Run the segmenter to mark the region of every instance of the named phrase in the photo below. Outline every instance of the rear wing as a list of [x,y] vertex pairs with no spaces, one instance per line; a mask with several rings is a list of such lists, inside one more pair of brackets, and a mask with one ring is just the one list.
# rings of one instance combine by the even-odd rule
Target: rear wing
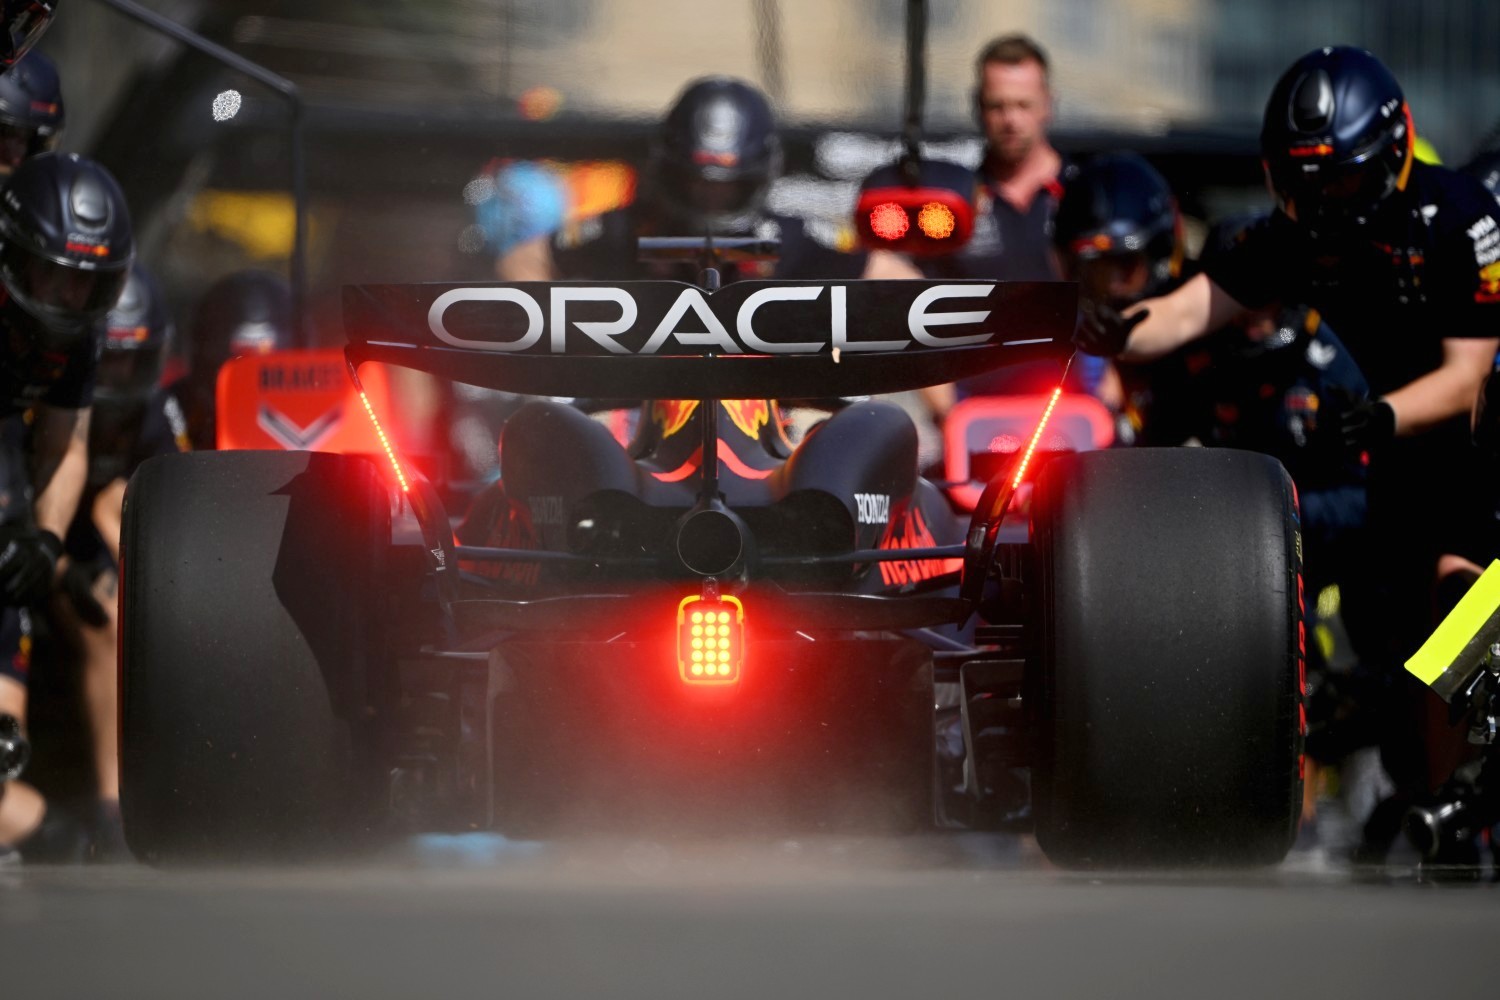
[[525,394],[639,398],[804,398],[896,392],[963,379],[1012,363],[1069,356],[1076,314],[1076,284],[1057,282],[1013,283],[978,281],[743,281],[712,292],[675,280],[610,283],[556,282],[344,286],[343,311],[351,364],[374,361],[416,369],[463,383]]

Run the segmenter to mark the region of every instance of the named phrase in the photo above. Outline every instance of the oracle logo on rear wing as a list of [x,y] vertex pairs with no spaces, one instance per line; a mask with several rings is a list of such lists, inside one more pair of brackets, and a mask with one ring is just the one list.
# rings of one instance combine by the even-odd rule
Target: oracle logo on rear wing
[[1018,361],[1068,355],[1076,312],[1076,285],[1056,282],[1018,283],[974,281],[736,282],[712,293],[682,282],[445,284],[346,286],[343,313],[352,361],[379,360],[493,388],[541,394],[690,398],[794,397],[885,392],[949,381]]
[[[585,352],[601,349],[612,354],[702,353],[705,349],[726,354],[807,354],[825,351],[902,351],[915,344],[935,349],[990,343],[1000,334],[984,326],[992,314],[990,309],[959,311],[941,309],[955,300],[987,300],[999,283],[949,283],[923,288],[905,308],[906,335],[892,339],[850,339],[847,285],[776,285],[756,289],[734,304],[733,315],[718,315],[713,296],[691,286],[684,286],[662,316],[642,316],[642,305],[625,287],[553,285],[547,292],[547,320],[539,299],[518,287],[455,288],[439,295],[428,309],[428,328],[437,339],[455,348],[506,353],[540,350],[557,355]],[[474,339],[455,335],[446,325],[449,312],[467,303],[506,303],[518,310],[522,321],[491,316],[492,329],[520,332],[512,338]],[[608,303],[617,313],[609,320],[577,318],[583,304]],[[1026,344],[1049,343],[1052,337],[1025,337],[1004,343]],[[792,304],[823,305],[822,310],[783,310],[775,308]],[[644,342],[634,347],[627,337],[647,332]],[[661,296],[645,296],[647,307],[661,303]],[[779,335],[767,332],[767,327],[780,327]],[[813,334],[817,339],[789,339]],[[759,312],[762,330],[755,330]]]

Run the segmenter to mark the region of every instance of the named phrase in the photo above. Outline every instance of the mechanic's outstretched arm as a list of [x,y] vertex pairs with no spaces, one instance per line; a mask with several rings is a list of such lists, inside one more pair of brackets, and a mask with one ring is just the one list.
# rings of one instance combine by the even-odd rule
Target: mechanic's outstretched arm
[[38,528],[51,532],[59,538],[64,537],[76,512],[86,481],[88,466],[88,441],[91,410],[87,407],[74,409],[38,404],[34,427],[35,452],[33,462],[35,490],[35,516]]
[[1496,352],[1500,345],[1500,338],[1445,338],[1443,342],[1443,359],[1440,366],[1383,397],[1395,413],[1395,436],[1402,437],[1417,435],[1455,416],[1470,414],[1485,379],[1493,369]]
[[1205,275],[1200,273],[1169,294],[1140,302],[1124,311],[1127,321],[1142,313],[1147,313],[1129,332],[1119,357],[1128,361],[1148,361],[1164,356],[1191,341],[1223,326],[1247,309]]

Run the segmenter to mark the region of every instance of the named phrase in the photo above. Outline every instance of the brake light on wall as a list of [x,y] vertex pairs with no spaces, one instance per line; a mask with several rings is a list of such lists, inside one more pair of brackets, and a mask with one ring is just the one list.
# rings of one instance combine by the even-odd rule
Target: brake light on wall
[[732,684],[739,682],[744,650],[744,609],[741,601],[731,595],[712,600],[697,596],[689,596],[680,602],[677,612],[677,654],[680,677],[688,684]]
[[855,227],[861,243],[866,249],[884,249],[922,256],[953,254],[962,247],[971,235],[974,222],[974,196],[978,184],[973,172],[957,164],[934,161],[921,161],[909,164],[893,164],[877,169],[864,181],[855,211]]

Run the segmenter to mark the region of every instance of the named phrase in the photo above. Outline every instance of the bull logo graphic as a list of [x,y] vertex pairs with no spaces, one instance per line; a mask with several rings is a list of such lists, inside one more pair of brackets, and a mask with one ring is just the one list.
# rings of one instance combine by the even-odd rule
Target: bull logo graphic
[[760,429],[771,421],[771,403],[764,399],[751,399],[749,400],[722,400],[721,404],[735,425],[750,438],[758,439]]
[[1495,303],[1500,302],[1500,260],[1485,266],[1479,273],[1479,283],[1474,296],[1476,302],[1485,303]]
[[655,400],[652,404],[652,418],[661,428],[662,438],[670,437],[682,429],[696,411],[699,404],[699,400]]

